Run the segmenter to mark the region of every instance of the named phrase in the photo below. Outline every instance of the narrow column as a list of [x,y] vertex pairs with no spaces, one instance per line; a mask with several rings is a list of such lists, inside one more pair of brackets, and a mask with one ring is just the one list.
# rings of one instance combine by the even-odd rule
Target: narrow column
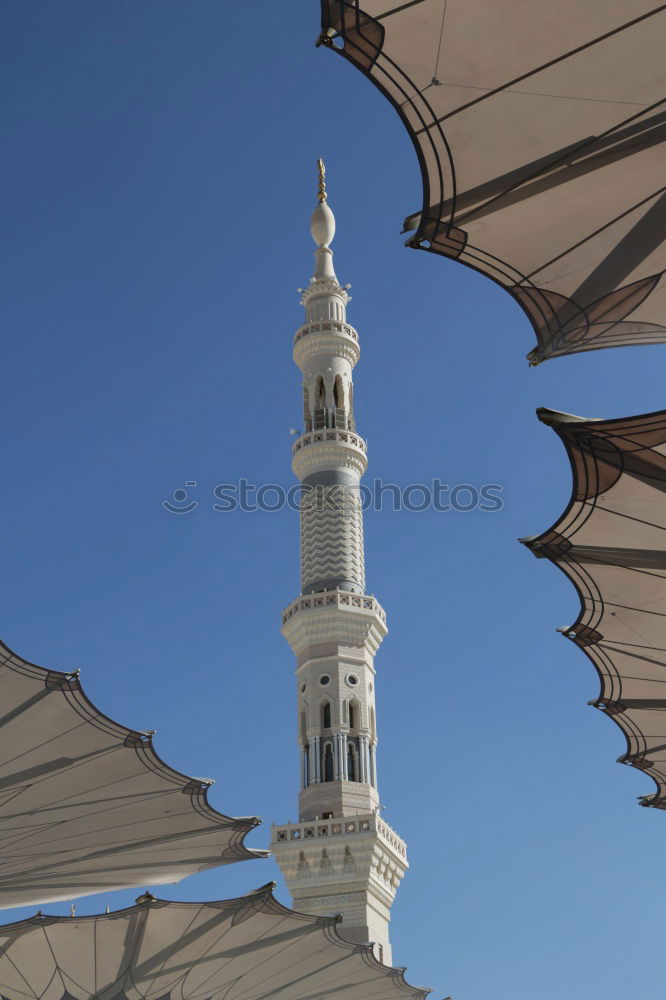
[[338,736],[338,751],[340,763],[340,772],[342,780],[347,780],[346,753],[345,749],[346,745],[346,739],[344,733],[340,733]]
[[377,788],[376,761],[376,749],[374,745],[370,747],[370,777],[371,783],[373,787]]
[[370,782],[369,765],[368,738],[367,736],[360,736],[359,740],[361,781],[368,783]]
[[318,769],[317,762],[318,758],[317,751],[317,745],[318,741],[316,737],[312,737],[309,742],[309,755],[310,759],[309,764],[309,784],[315,784],[318,780]]

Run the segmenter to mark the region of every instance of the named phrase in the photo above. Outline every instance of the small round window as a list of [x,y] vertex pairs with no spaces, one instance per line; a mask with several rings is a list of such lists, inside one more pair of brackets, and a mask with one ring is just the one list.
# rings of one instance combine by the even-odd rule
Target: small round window
[[329,684],[330,680],[330,676],[326,674],[325,674],[320,677],[319,681],[320,685],[325,686]]
[[348,685],[352,686],[356,686],[358,683],[358,677],[353,674],[348,674],[346,680]]

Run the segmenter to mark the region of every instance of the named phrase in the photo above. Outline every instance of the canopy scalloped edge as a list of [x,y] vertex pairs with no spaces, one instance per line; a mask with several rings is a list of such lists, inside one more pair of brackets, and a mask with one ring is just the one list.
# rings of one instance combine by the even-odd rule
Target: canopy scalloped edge
[[29,662],[0,642],[0,891],[0,908],[67,899],[100,891],[177,882],[187,875],[236,861],[269,856],[270,852],[247,848],[242,841],[261,821],[256,817],[230,817],[215,810],[208,801],[209,780],[191,777],[167,765],[153,748],[152,733],[129,729],[103,714],[84,693],[77,671],[69,673],[48,669]]
[[543,408],[536,411],[540,420],[554,430],[564,444],[572,470],[572,496],[562,516],[544,534],[519,539],[536,557],[549,559],[574,584],[582,607],[574,624],[557,630],[582,650],[596,669],[600,682],[600,694],[588,704],[601,710],[618,725],[626,738],[627,752],[617,759],[650,776],[658,787],[654,794],[639,796],[640,805],[666,809],[666,700],[663,695],[666,678],[666,502],[666,411],[612,420],[590,420]]
[[[666,342],[663,304],[665,267],[663,237],[666,197],[658,151],[666,125],[661,91],[657,95],[646,39],[658,49],[659,26],[655,18],[664,8],[648,10],[637,0],[624,9],[615,5],[586,12],[594,38],[581,28],[580,44],[549,60],[553,26],[546,17],[558,14],[550,3],[530,16],[535,27],[543,20],[541,51],[529,62],[530,45],[514,23],[515,63],[528,58],[528,71],[511,81],[504,81],[503,41],[492,39],[491,18],[495,2],[473,8],[482,25],[477,25],[463,2],[441,6],[419,0],[398,4],[372,0],[321,0],[321,34],[316,44],[331,48],[362,72],[393,106],[411,138],[420,168],[423,196],[422,210],[406,218],[403,232],[414,231],[405,245],[456,260],[492,279],[509,293],[527,315],[538,341],[527,357],[532,366],[557,356],[606,348]],[[463,145],[473,178],[498,141],[465,115],[474,115],[480,102],[509,94],[538,102],[503,123],[504,104],[495,114],[502,142],[518,146],[513,128],[519,129],[524,150],[497,162],[496,173],[482,174],[484,181],[469,180],[460,160]],[[454,74],[473,65],[472,47],[482,26],[490,79],[502,78],[500,87],[485,89],[480,73],[453,84],[430,76],[424,52],[440,37],[440,51],[451,18],[458,18],[454,42],[450,40],[442,68],[460,53]],[[542,77],[560,62],[566,74],[574,62],[583,90],[591,80],[618,76],[620,66],[636,90],[621,100],[551,93],[551,76]],[[625,157],[639,163],[642,183],[620,200],[615,162]],[[548,123],[548,99],[570,100],[569,115],[557,114],[561,135],[534,128],[535,119]],[[455,85],[471,96],[451,109],[442,94]],[[612,45],[621,31],[632,41],[620,65]],[[594,210],[585,217],[579,204],[590,205],[599,194]],[[522,17],[502,6],[504,21]],[[596,74],[590,73],[589,60],[602,59]],[[505,233],[511,232],[513,250],[509,251]],[[565,91],[577,85],[565,77]],[[526,90],[513,86],[526,79]]]
[[[70,1000],[87,1000],[85,978],[95,976],[95,996],[123,997],[129,985],[131,996],[170,998],[174,988],[178,997],[205,996],[222,999],[232,985],[251,1000],[266,997],[266,982],[286,1000],[304,997],[303,986],[319,987],[316,996],[321,996],[322,976],[342,999],[360,996],[360,987],[376,1000],[398,1000],[399,996],[422,1000],[432,991],[408,984],[404,968],[386,966],[375,957],[372,944],[353,944],[338,933],[341,916],[313,916],[295,911],[278,902],[273,893],[276,884],[272,882],[235,899],[200,902],[166,901],[144,892],[132,906],[108,913],[73,917],[38,914],[20,921],[0,926],[0,988],[4,996],[14,1000],[7,977],[16,976],[23,988],[32,987],[32,977],[45,983],[45,992],[29,992],[30,997],[49,997],[53,981],[66,984]],[[57,934],[42,942],[40,932],[55,929]],[[41,962],[53,963],[48,969],[33,968]],[[341,950],[341,967],[332,949]],[[157,958],[151,949],[156,944],[160,948]],[[151,932],[150,917],[158,921]],[[32,941],[44,951],[28,946]],[[326,940],[316,938],[318,929]],[[88,944],[95,954],[85,952]],[[92,924],[93,934],[85,931]]]

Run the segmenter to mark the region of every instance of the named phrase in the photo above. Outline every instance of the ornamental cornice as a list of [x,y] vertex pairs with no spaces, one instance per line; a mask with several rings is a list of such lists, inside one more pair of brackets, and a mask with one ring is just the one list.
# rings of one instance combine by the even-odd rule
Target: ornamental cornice
[[320,429],[303,435],[292,445],[292,471],[301,480],[319,471],[347,469],[361,477],[367,469],[366,442],[360,436],[351,431],[338,429]]
[[334,294],[340,298],[345,306],[351,299],[345,289],[340,286],[336,278],[326,276],[324,277],[312,278],[307,288],[301,291],[300,305],[306,306],[311,299],[324,294]]
[[360,358],[360,349],[358,342],[342,333],[315,333],[309,330],[304,337],[296,340],[293,351],[293,359],[302,370],[310,359],[323,355],[342,357],[354,367]]
[[316,616],[307,619],[300,616],[289,621],[283,626],[281,630],[297,657],[310,646],[327,642],[333,642],[349,646],[364,647],[374,656],[386,632],[379,619],[369,620],[352,620],[342,612],[334,615]]

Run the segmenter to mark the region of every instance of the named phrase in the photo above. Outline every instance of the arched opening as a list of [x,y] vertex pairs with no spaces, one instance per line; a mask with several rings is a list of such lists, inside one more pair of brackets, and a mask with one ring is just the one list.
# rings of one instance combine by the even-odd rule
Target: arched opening
[[323,781],[328,782],[333,780],[333,757],[332,744],[328,741],[324,746],[322,757],[322,769]]
[[322,375],[318,375],[315,382],[314,397],[314,429],[319,429],[327,426],[326,415],[326,394],[324,382]]
[[374,707],[370,707],[370,732],[371,734],[370,741],[373,745],[376,741],[376,735],[375,712]]
[[304,426],[306,431],[312,431],[312,418],[310,410],[309,393],[307,385],[305,383],[303,386]]
[[350,730],[358,730],[360,723],[360,707],[359,703],[356,699],[352,699],[349,703],[349,726]]
[[300,717],[300,737],[301,743],[304,747],[307,745],[306,720],[306,712],[301,710]]
[[321,712],[322,720],[322,729],[331,729],[331,703],[327,701],[323,703]]
[[347,776],[349,781],[358,781],[358,773],[356,749],[352,742],[348,742],[347,747]]
[[344,387],[341,375],[337,374],[335,378],[333,387],[335,427],[346,428],[346,419],[344,395]]

